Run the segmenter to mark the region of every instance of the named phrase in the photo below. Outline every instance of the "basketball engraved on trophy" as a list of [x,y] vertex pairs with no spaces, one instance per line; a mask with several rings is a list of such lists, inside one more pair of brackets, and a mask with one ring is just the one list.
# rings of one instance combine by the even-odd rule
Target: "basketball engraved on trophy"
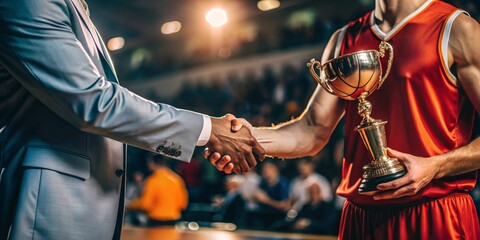
[[[406,173],[406,169],[396,158],[392,158],[387,155],[387,147],[385,131],[384,127],[387,121],[373,119],[370,115],[372,111],[372,104],[365,99],[375,91],[379,89],[389,74],[392,65],[393,57],[393,49],[391,45],[382,41],[379,46],[379,51],[375,50],[368,50],[356,52],[341,56],[330,60],[323,64],[313,59],[307,64],[311,75],[326,91],[339,97],[346,100],[359,100],[358,114],[364,118],[362,120],[355,130],[358,131],[366,147],[373,157],[373,161],[363,167],[364,172],[363,178],[358,190],[361,194],[372,195],[378,191],[376,186],[381,183],[391,181],[401,177]],[[388,65],[384,76],[382,76],[382,70],[380,57],[385,57],[385,50],[389,51]],[[320,71],[320,76],[315,72],[315,68]]]

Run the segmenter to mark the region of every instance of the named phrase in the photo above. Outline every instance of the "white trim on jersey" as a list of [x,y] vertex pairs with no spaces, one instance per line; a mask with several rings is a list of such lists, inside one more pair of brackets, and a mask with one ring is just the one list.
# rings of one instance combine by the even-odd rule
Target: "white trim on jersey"
[[466,11],[462,10],[457,10],[452,14],[450,15],[445,25],[444,32],[443,30],[443,34],[441,37],[441,54],[443,63],[446,71],[449,76],[454,82],[456,85],[457,83],[457,79],[455,75],[450,71],[448,61],[448,47],[451,30],[454,21],[460,14],[464,13],[468,15],[469,15]]
[[385,33],[379,28],[375,21],[375,13],[373,10],[370,19],[370,24],[372,28],[373,31],[383,40],[388,41],[390,37],[391,37],[402,27],[410,20],[416,16],[426,8],[433,2],[433,0],[429,0],[422,4],[418,9],[411,13],[391,29],[389,32]]

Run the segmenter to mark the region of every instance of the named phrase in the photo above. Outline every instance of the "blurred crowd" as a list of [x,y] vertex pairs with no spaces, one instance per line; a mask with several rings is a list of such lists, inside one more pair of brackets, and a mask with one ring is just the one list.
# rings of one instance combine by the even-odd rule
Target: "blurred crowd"
[[140,79],[185,70],[190,68],[249,56],[277,51],[284,51],[293,48],[320,43],[326,41],[333,31],[342,26],[340,21],[329,21],[324,20],[315,22],[310,26],[301,25],[296,27],[289,27],[285,26],[278,29],[274,39],[267,34],[260,31],[256,33],[255,37],[251,39],[236,39],[236,43],[232,44],[228,42],[228,38],[224,36],[224,42],[216,46],[209,44],[204,44],[199,46],[189,54],[180,54],[176,51],[159,53],[151,53],[161,55],[161,57],[153,57],[149,59],[144,59],[137,68],[120,69],[121,73],[128,79]]
[[[168,218],[162,217],[158,222],[172,223],[179,220],[207,222],[227,222],[234,223],[240,228],[282,231],[294,231],[325,234],[336,234],[342,206],[344,200],[334,193],[339,182],[343,148],[343,123],[341,122],[333,134],[329,143],[317,156],[298,159],[269,159],[262,163],[252,172],[244,175],[226,175],[216,170],[203,156],[203,149],[198,149],[190,163],[171,161],[165,165],[168,170],[161,173],[174,176],[187,191],[188,205],[174,207],[179,215],[173,214]],[[255,126],[265,126],[286,121],[300,115],[317,85],[306,70],[286,65],[280,74],[276,74],[266,65],[261,76],[256,76],[253,72],[241,75],[232,72],[226,81],[211,79],[208,84],[202,84],[195,86],[184,86],[181,92],[173,99],[168,99],[168,103],[181,108],[185,108],[216,116],[232,113],[239,117],[244,117]],[[146,177],[150,171],[156,172],[156,168],[146,164],[148,159],[155,158],[148,153],[131,147],[129,151],[127,198],[131,201],[129,205],[131,210],[127,216],[127,222],[141,225],[149,223],[147,219],[156,217],[138,213],[138,202],[146,185],[144,180],[155,174]],[[281,47],[285,49],[300,43],[320,42],[328,40],[320,36],[309,36],[309,32],[319,32],[302,29],[301,34],[285,32],[285,39],[291,39]],[[457,0],[452,2],[465,9],[476,19],[480,19],[479,4],[472,1]],[[479,205],[480,201],[480,191],[477,187],[471,194]],[[160,187],[155,190],[172,195],[176,190],[167,191]],[[166,101],[160,96],[148,96],[151,100]],[[334,26],[324,31],[334,31]],[[326,24],[318,25],[323,27],[331,25]]]

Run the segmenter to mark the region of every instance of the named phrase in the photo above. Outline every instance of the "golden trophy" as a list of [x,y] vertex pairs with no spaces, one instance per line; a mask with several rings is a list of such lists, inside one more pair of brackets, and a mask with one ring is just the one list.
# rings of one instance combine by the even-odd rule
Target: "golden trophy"
[[[374,119],[370,116],[372,109],[372,104],[365,99],[376,90],[379,89],[389,74],[392,65],[393,57],[393,49],[391,45],[382,41],[379,46],[379,51],[375,50],[368,50],[356,52],[338,57],[330,60],[323,64],[313,58],[307,65],[312,76],[326,91],[339,97],[346,100],[359,100],[358,114],[363,117],[362,122],[354,129],[359,132],[366,147],[373,157],[373,161],[363,167],[364,172],[362,181],[358,190],[360,194],[372,195],[377,192],[376,186],[381,183],[387,182],[401,177],[406,173],[406,169],[396,158],[392,158],[387,155],[387,146],[384,125],[388,122]],[[388,65],[384,76],[382,76],[382,69],[380,59],[384,57],[387,49],[389,53]],[[320,75],[317,75],[315,69],[320,70]]]

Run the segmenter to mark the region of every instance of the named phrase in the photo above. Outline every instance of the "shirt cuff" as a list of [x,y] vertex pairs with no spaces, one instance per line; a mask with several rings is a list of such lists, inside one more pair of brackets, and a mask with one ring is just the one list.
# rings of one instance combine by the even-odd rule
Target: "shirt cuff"
[[206,115],[202,115],[203,117],[203,127],[198,140],[196,146],[203,146],[207,144],[210,138],[212,129],[212,123],[210,117]]

